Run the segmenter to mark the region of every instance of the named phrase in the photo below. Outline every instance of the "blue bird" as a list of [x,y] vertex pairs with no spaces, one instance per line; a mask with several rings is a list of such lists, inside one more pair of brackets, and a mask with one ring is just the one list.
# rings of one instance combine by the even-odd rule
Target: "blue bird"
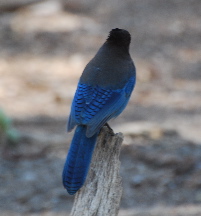
[[70,147],[63,171],[63,184],[70,195],[74,194],[83,186],[88,172],[91,160],[97,137],[101,128],[112,118],[117,117],[125,108],[128,102],[136,81],[136,72],[134,64],[129,53],[129,48],[131,37],[128,31],[116,28],[111,30],[107,39],[95,56],[86,66],[80,78],[72,104],[67,129],[69,131],[76,127],[75,133]]

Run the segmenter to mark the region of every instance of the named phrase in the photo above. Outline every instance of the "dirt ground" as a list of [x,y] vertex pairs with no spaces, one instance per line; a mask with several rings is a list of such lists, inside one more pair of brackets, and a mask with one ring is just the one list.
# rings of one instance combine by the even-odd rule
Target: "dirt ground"
[[90,60],[107,37],[109,30],[117,27],[129,30],[132,36],[130,51],[137,69],[137,83],[131,99],[126,109],[121,116],[110,122],[115,132],[123,131],[125,138],[120,158],[121,162],[121,173],[124,189],[119,216],[201,216],[201,84],[201,0],[173,0],[167,1],[153,0],[99,1],[95,0],[45,1],[41,3],[11,8],[2,6],[6,1],[0,0],[0,106],[13,120],[13,125],[18,131],[20,135],[20,142],[15,145],[0,145],[1,156],[0,161],[0,216],[55,216],[69,215],[73,202],[73,196],[68,195],[61,184],[61,175],[66,155],[73,133],[66,134],[66,121],[78,79],[86,63]]

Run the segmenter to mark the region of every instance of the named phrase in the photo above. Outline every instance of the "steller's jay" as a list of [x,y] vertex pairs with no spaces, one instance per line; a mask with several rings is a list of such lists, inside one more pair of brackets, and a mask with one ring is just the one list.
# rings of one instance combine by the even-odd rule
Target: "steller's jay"
[[96,141],[98,135],[101,128],[111,119],[119,115],[125,108],[128,102],[136,81],[136,72],[134,64],[129,53],[129,48],[131,37],[128,31],[116,28],[111,30],[107,39],[95,56],[86,66],[80,78],[72,104],[71,111],[68,122],[67,130],[70,131],[76,126],[76,128],[64,167],[63,172],[63,184],[69,194],[73,195],[81,188],[85,181],[87,175]]

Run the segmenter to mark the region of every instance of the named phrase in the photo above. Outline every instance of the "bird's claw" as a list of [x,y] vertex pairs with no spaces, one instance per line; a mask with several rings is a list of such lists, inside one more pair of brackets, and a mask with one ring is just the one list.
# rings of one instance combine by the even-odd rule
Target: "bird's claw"
[[109,132],[113,137],[115,134],[113,130],[108,123],[105,123],[104,127],[105,125],[109,130]]

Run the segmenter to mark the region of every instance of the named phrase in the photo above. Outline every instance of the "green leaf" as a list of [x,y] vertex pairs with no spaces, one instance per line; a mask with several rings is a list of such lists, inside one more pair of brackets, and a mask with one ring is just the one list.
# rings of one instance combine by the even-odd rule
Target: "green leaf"
[[11,125],[11,119],[8,117],[6,115],[3,111],[3,110],[0,109],[0,129],[5,132],[7,130],[8,130]]
[[8,141],[13,142],[11,143],[15,143],[19,141],[19,137],[20,137],[18,132],[17,131],[13,129],[10,129],[6,131],[6,133]]

